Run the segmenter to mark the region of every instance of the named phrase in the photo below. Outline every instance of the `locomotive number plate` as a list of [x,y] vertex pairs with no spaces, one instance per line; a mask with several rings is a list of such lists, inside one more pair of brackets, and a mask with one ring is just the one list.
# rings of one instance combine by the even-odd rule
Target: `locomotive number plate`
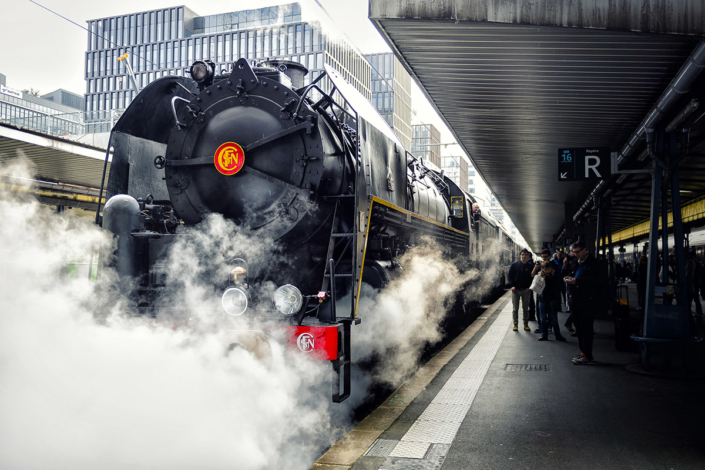
[[238,173],[243,168],[245,156],[244,151],[238,143],[228,142],[219,146],[214,155],[214,165],[219,172],[224,175],[232,175]]

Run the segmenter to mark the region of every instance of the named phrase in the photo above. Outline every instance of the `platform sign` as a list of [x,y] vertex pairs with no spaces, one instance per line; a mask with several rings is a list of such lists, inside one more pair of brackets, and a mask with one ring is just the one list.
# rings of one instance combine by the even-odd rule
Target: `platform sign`
[[581,181],[597,179],[607,179],[610,175],[610,163],[611,155],[609,147],[595,147],[591,148],[568,148],[558,149],[558,176],[559,181]]

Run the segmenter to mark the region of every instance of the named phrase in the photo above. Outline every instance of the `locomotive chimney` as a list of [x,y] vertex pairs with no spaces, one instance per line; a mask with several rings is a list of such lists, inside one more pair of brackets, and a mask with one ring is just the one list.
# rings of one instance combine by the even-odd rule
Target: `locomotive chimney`
[[265,65],[276,69],[283,73],[290,78],[294,89],[302,88],[304,85],[304,76],[308,73],[308,69],[299,63],[297,62],[286,60],[270,60],[265,62]]

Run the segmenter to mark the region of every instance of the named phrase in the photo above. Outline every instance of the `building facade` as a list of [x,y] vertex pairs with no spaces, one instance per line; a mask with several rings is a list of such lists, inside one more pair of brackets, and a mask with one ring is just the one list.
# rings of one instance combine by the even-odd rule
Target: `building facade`
[[446,176],[450,178],[454,182],[463,190],[467,190],[468,186],[468,162],[463,157],[457,156],[443,156],[441,159],[441,168]]
[[431,124],[419,124],[411,126],[412,139],[411,142],[411,153],[417,157],[423,158],[425,161],[430,162],[441,168],[440,144],[441,136],[440,131]]
[[73,108],[80,111],[83,111],[85,107],[85,102],[84,97],[63,89],[59,89],[50,93],[42,95],[41,98],[55,103]]
[[[243,56],[253,63],[269,58],[297,61],[309,69],[305,85],[318,76],[327,64],[336,69],[367,98],[371,98],[371,67],[364,57],[343,41],[329,39],[318,24],[302,22],[300,5],[296,3],[285,5],[199,17],[185,5],[88,21],[88,40],[85,60],[86,98],[85,110],[89,112],[124,109],[137,95],[129,79],[124,61],[117,59],[127,53],[139,89],[159,78],[170,75],[184,76],[194,61],[210,59],[216,64],[216,73],[230,70],[233,63]],[[323,89],[330,85],[325,81]]]
[[[29,94],[17,89],[7,87],[4,83],[0,83],[0,122],[16,126],[21,128],[58,136],[77,135],[85,133],[86,129],[83,125],[83,112],[73,107]],[[58,90],[48,95],[53,96],[65,90]]]
[[371,64],[371,102],[392,128],[406,149],[410,149],[412,145],[411,114],[411,78],[398,59],[392,53],[366,54],[365,59]]

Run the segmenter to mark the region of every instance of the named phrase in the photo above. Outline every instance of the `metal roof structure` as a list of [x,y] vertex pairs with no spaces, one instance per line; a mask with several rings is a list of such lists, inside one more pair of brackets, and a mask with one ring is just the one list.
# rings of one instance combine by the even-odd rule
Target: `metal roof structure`
[[[31,167],[34,188],[30,191],[44,203],[54,205],[63,205],[94,210],[97,205],[98,195],[102,177],[106,150],[34,131],[20,128],[0,122],[0,165],[8,165],[24,159]],[[23,185],[18,182],[17,190],[24,191]],[[108,163],[108,173],[110,168],[110,163]]]
[[[558,182],[558,148],[609,146],[614,153],[624,148],[702,39],[705,28],[705,7],[699,2],[669,1],[670,9],[651,7],[651,2],[624,0],[619,9],[610,7],[611,2],[584,0],[578,7],[568,0],[539,0],[523,6],[509,1],[452,0],[435,2],[426,0],[370,1],[369,16],[461,144],[522,235],[535,251],[560,233],[566,214],[566,203],[572,203],[577,211],[595,187],[596,182]],[[615,202],[613,232],[649,217],[650,175],[628,175],[610,190]],[[704,158],[693,156],[681,162],[687,170],[682,186],[684,201],[705,193],[704,178],[691,173],[705,171]],[[699,81],[662,117],[666,123],[703,89]],[[696,155],[705,154],[698,146],[702,133],[693,120],[691,151]],[[641,147],[621,167],[638,168],[646,166],[650,159],[638,160]],[[580,215],[590,215],[589,208]]]

